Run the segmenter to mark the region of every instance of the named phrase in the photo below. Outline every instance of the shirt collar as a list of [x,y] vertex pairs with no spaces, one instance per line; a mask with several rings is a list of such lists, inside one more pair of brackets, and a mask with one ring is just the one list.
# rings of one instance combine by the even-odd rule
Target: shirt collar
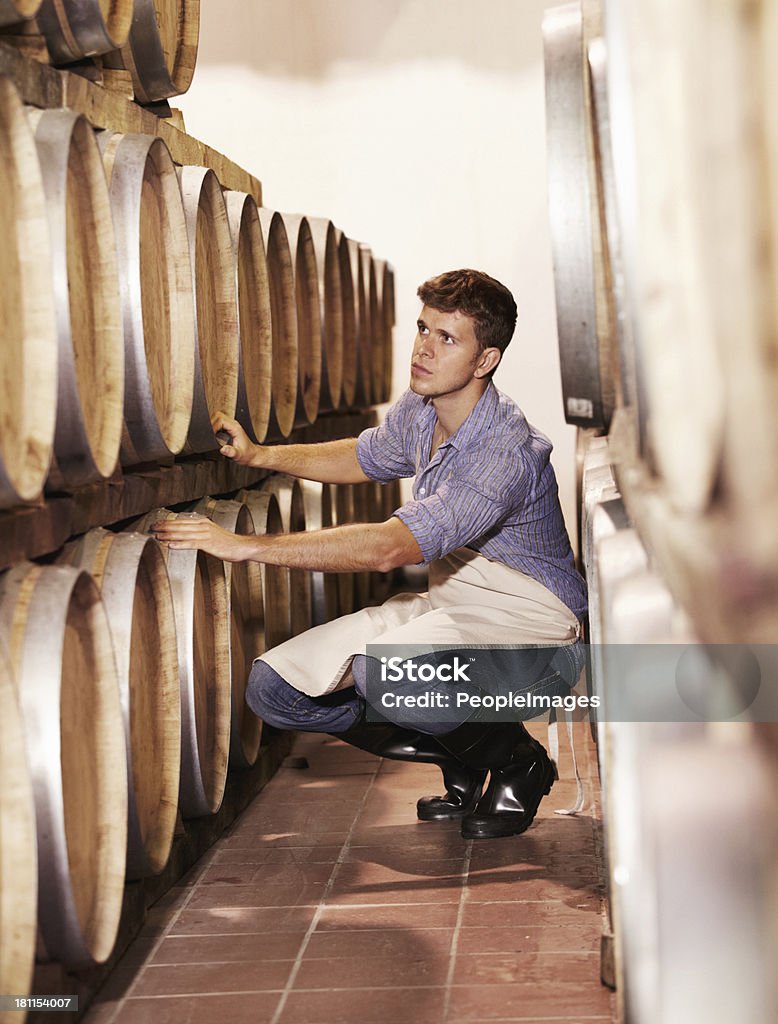
[[[486,427],[492,424],[499,402],[499,394],[493,382],[489,381],[486,389],[473,409],[454,434],[441,443],[440,448],[451,446],[459,450],[466,448],[473,440],[481,437]],[[432,429],[436,419],[435,411],[430,399],[425,399],[428,411],[428,419],[425,425]]]

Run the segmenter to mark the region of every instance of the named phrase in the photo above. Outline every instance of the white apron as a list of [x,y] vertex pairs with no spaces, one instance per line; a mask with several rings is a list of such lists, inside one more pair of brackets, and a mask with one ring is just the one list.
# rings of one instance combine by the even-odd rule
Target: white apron
[[337,690],[355,654],[365,654],[367,644],[409,644],[451,648],[484,648],[492,645],[551,644],[562,646],[577,642],[581,627],[574,613],[542,584],[526,575],[465,547],[429,564],[429,593],[396,595],[380,606],[366,608],[313,628],[269,650],[260,658],[295,688],[310,696],[322,696]]

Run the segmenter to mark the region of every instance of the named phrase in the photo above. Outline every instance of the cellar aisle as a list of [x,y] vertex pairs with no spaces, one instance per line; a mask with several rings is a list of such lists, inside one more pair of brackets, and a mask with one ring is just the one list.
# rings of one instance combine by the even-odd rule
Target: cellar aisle
[[[184,880],[159,902],[85,1018],[88,1024],[326,1024],[437,1024],[441,1022],[613,1022],[616,999],[599,981],[602,898],[596,756],[586,724],[576,724],[576,746],[587,802],[581,815],[566,818],[552,812],[574,802],[575,785],[563,728],[560,778],[531,829],[521,837],[484,842],[464,842],[455,823],[418,823],[415,817],[416,796],[438,789],[439,769],[382,760],[321,734],[299,735],[292,755],[308,760],[306,769],[290,758],[248,809]],[[546,727],[535,725],[532,732],[543,740]]]

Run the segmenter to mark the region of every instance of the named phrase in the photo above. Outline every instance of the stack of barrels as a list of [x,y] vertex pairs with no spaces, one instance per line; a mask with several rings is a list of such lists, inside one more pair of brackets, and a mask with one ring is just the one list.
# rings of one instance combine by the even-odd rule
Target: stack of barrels
[[[778,615],[778,179],[778,120],[775,100],[778,9],[772,0],[582,0],[546,11],[544,22],[550,211],[563,390],[567,420],[586,430],[581,442],[582,547],[590,590],[591,684],[602,700],[598,730],[610,891],[610,968],[617,986],[619,1018],[635,1022],[773,1020],[778,1009],[772,966],[778,953],[773,892],[778,854],[775,783],[778,753],[773,712],[766,709]],[[722,806],[733,809],[722,829]]]
[[24,108],[12,82],[0,79],[0,148],[7,185],[0,199],[4,236],[17,241],[7,254],[8,271],[0,300],[8,335],[3,349],[6,428],[0,438],[0,508],[38,498],[43,488],[68,489],[111,476],[119,460],[124,467],[217,449],[210,421],[217,411],[238,418],[254,441],[279,440],[322,414],[362,408],[389,399],[393,315],[392,267],[324,219],[289,215],[259,207],[252,196],[223,189],[212,169],[175,166],[163,140],[139,134],[95,133],[84,116],[71,111]]
[[[704,638],[772,641],[774,615],[737,614],[742,602],[728,597],[708,552],[714,530],[719,544],[736,549],[738,563],[773,610],[778,551],[773,524],[778,501],[778,374],[775,356],[778,231],[776,194],[778,135],[771,84],[772,54],[778,42],[778,21],[770,2],[741,0],[723,6],[707,0],[684,3],[682,19],[671,0],[582,0],[546,11],[544,22],[550,215],[563,391],[567,421],[597,433],[609,433],[626,503]],[[690,559],[685,575],[672,564],[676,558]],[[643,500],[650,487],[655,501]]]
[[[256,443],[281,443],[297,429],[389,400],[395,295],[392,268],[325,218],[289,215],[257,205],[254,195],[224,189],[212,168],[176,165],[160,137],[95,130],[82,113],[25,107],[12,80],[0,77],[0,225],[6,241],[0,311],[3,326],[0,449],[0,509],[12,516],[60,491],[78,502],[86,486],[144,467],[212,456],[218,447],[210,422],[217,412],[236,417]],[[35,955],[75,968],[105,962],[115,945],[125,881],[161,872],[169,858],[176,820],[215,814],[223,801],[228,772],[254,766],[260,753],[261,725],[243,699],[252,661],[265,650],[310,627],[384,597],[388,580],[376,574],[312,573],[251,564],[226,564],[204,553],[163,549],[149,532],[159,517],[201,514],[238,533],[270,534],[387,518],[401,502],[397,485],[315,485],[274,474],[245,490],[152,510],[131,522],[109,523],[74,538],[42,562],[16,562],[0,578],[0,931],[0,993],[29,992]],[[0,24],[35,15],[54,62],[67,63],[101,52],[106,65],[132,73],[136,98],[145,104],[181,92],[191,79],[197,40],[197,2],[170,4],[0,0]],[[71,13],[95,7],[89,30]],[[155,65],[147,45],[150,33],[162,55]]]
[[[104,67],[111,72],[122,72],[128,80],[129,89],[137,102],[144,104],[159,102],[186,92],[193,78],[198,49],[200,0],[89,0],[3,0],[0,4],[0,26],[4,27],[4,39],[41,59],[61,68],[90,62],[96,70]],[[42,39],[41,51],[32,50],[30,41],[35,35]]]
[[382,521],[400,502],[398,486],[312,484],[276,474],[229,500],[205,497],[184,512],[156,509],[123,530],[97,528],[67,544],[52,564],[18,563],[0,577],[0,700],[3,706],[1,756],[5,785],[0,788],[0,861],[4,944],[10,935],[2,980],[14,993],[26,993],[36,943],[34,908],[38,904],[39,952],[72,968],[101,962],[110,955],[118,926],[124,881],[160,872],[168,861],[177,813],[188,819],[216,813],[221,805],[229,768],[251,768],[259,754],[261,725],[244,700],[251,662],[269,648],[306,629],[384,596],[385,581],[372,575],[312,573],[253,563],[225,563],[203,552],[165,549],[150,536],[150,527],[161,517],[204,514],[225,528],[243,534],[277,534],[351,522],[357,508],[360,521]]

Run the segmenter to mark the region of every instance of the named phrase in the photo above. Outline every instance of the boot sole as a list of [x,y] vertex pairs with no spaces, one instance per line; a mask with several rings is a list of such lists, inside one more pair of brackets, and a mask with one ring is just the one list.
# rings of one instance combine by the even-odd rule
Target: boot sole
[[468,811],[465,809],[455,811],[435,813],[425,813],[417,811],[417,819],[421,821],[436,821],[457,820],[463,818]]
[[[495,815],[488,821],[484,821],[483,824],[463,822],[461,834],[463,838],[472,840],[500,838],[518,835],[527,830],[533,822],[543,798],[549,794],[558,776],[554,763],[549,761],[548,779],[531,812],[520,815],[506,812],[501,815]],[[514,821],[509,820],[512,818],[519,819]]]

